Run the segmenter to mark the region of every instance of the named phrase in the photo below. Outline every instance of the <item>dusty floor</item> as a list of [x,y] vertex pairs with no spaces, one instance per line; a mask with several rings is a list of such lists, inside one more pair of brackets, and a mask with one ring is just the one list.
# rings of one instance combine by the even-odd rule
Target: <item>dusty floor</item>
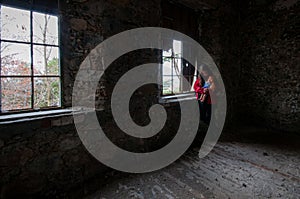
[[182,199],[215,198],[235,198],[239,199],[246,198],[300,198],[300,137],[295,135],[283,136],[286,134],[265,130],[259,130],[252,128],[245,128],[242,135],[235,134],[223,136],[214,149],[206,158],[199,159],[197,155],[197,146],[191,149],[180,159],[166,168],[155,172],[144,174],[126,175],[112,181],[87,198],[112,199],[120,199],[135,198],[142,199],[163,198],[170,199],[177,198]]

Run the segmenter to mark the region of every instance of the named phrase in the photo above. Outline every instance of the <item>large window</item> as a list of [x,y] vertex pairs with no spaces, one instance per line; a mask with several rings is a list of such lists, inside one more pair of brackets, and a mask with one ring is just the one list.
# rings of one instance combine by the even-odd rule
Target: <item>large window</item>
[[32,110],[57,107],[61,107],[61,91],[60,86],[61,82],[60,71],[58,26],[58,17],[54,15],[11,7],[9,6],[1,5],[1,36],[0,41],[1,49],[0,53],[1,57],[0,74],[0,112],[4,112],[26,110]]
[[[162,88],[159,96],[187,93],[193,92],[191,86],[195,80],[197,75],[194,66],[197,66],[196,63],[190,63],[186,60],[182,58],[184,51],[183,45],[182,41],[178,41],[174,39],[168,44],[171,49],[166,49],[162,53],[162,69],[160,75],[162,79]],[[197,41],[199,37],[199,24],[198,20],[199,16],[195,11],[180,4],[178,4],[173,1],[165,0],[161,1],[162,13],[162,27],[178,31],[196,40]],[[188,81],[190,85],[187,85],[183,83],[184,79]],[[172,96],[164,97],[165,98],[172,98]],[[169,38],[170,40],[173,38]],[[183,94],[182,96],[187,94]]]
[[196,78],[196,71],[194,67],[189,63],[182,58],[182,43],[181,41],[173,40],[173,44],[172,48],[167,51],[163,51],[162,62],[163,60],[162,69],[162,82],[163,88],[162,93],[163,95],[167,95],[183,93],[190,92],[192,91],[190,86],[186,85],[183,84],[184,77],[191,85],[192,85]]

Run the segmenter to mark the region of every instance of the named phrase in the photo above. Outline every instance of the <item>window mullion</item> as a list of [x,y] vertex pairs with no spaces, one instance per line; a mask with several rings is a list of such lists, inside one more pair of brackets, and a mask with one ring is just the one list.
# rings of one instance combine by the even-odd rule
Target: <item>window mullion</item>
[[31,9],[30,14],[30,49],[31,47],[30,52],[31,68],[31,107],[33,110],[34,106],[34,75],[33,60],[34,62],[33,57],[33,13]]
[[[0,113],[2,113],[2,76],[1,78],[2,72],[1,70],[2,66],[2,58],[1,51],[0,52]],[[0,49],[1,49],[2,41],[1,43],[2,34],[0,30]],[[0,18],[2,21],[1,16],[1,9],[2,5],[0,3]]]
[[32,42],[20,41],[5,39],[1,39],[2,42],[14,43],[25,44],[30,44],[42,46],[53,47],[59,47],[59,45],[52,44],[38,43]]
[[[0,113],[2,113],[2,76],[1,78],[2,72],[1,70],[2,66],[2,59],[1,50],[0,52]],[[1,41],[0,39],[0,49],[1,49],[2,42]],[[1,4],[0,6],[0,17],[1,15]],[[0,33],[0,38],[1,40],[1,31]]]
[[171,66],[171,77],[172,75],[171,82],[171,90],[172,94],[174,94],[173,85],[174,79],[173,81],[174,77],[173,74],[174,76],[173,72],[174,68],[174,63],[173,50],[172,51]]

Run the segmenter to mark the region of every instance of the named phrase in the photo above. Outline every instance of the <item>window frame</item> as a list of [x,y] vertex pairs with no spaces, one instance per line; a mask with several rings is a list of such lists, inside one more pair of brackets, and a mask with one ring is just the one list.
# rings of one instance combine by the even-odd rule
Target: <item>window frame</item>
[[[161,57],[161,63],[160,72],[159,76],[161,84],[161,89],[159,89],[159,96],[162,97],[167,97],[177,95],[183,95],[191,93],[193,93],[195,92],[191,90],[189,91],[184,91],[183,88],[179,88],[179,92],[174,92],[173,84],[174,78],[176,75],[177,74],[173,74],[173,70],[175,70],[175,66],[173,64],[174,61],[176,61],[176,59],[181,59],[180,70],[180,76],[179,81],[181,77],[182,78],[187,78],[184,76],[188,76],[188,79],[185,79],[192,84],[197,78],[197,71],[195,68],[194,74],[190,74],[186,75],[183,74],[183,70],[184,58],[180,56],[178,58],[174,53],[172,48],[172,55],[170,56],[164,56],[162,50]],[[171,93],[165,94],[163,92],[164,90],[163,77],[170,77],[171,79],[172,84],[171,87]],[[172,59],[171,60],[171,74],[169,75],[164,75],[163,71],[164,63],[164,58]],[[193,77],[193,81],[189,81],[191,80],[191,77]],[[185,62],[189,64],[191,64],[186,61]],[[193,86],[194,85],[191,85],[191,89]]]
[[[53,11],[55,12],[50,12],[46,9],[36,9],[36,6],[33,6],[32,0],[30,3],[31,7],[11,4],[7,4],[6,2],[2,3],[0,1],[0,7],[5,6],[11,8],[18,9],[26,11],[29,11],[30,15],[29,17],[30,23],[30,31],[29,42],[23,41],[18,41],[7,39],[2,39],[0,36],[0,46],[2,42],[17,44],[23,44],[30,45],[30,63],[31,61],[30,67],[31,71],[30,75],[1,75],[1,65],[0,68],[0,115],[6,115],[20,113],[34,112],[54,110],[63,109],[64,107],[62,98],[63,96],[63,85],[62,60],[61,36],[60,26],[61,24],[61,18],[58,12],[58,8]],[[2,110],[2,95],[1,78],[30,78],[31,86],[31,93],[30,108],[17,109],[7,110]],[[52,16],[57,17],[57,25],[58,33],[57,35],[58,39],[57,44],[46,44],[34,42],[33,37],[33,13],[46,14]],[[59,78],[59,104],[58,106],[34,107],[34,103],[35,99],[34,100],[35,89],[34,91],[35,78]],[[34,73],[34,65],[33,56],[34,46],[41,46],[52,47],[57,48],[58,52],[58,75],[38,75]],[[0,21],[1,23],[1,18]]]

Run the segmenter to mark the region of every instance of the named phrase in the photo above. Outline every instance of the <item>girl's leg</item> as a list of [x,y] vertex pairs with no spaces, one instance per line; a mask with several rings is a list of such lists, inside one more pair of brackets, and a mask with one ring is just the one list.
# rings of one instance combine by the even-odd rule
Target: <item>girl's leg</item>
[[206,104],[206,112],[205,121],[208,125],[210,123],[211,117],[211,104]]
[[200,120],[203,121],[205,120],[205,114],[206,116],[205,112],[206,113],[204,105],[204,103],[202,103],[199,99],[198,101],[200,112]]

